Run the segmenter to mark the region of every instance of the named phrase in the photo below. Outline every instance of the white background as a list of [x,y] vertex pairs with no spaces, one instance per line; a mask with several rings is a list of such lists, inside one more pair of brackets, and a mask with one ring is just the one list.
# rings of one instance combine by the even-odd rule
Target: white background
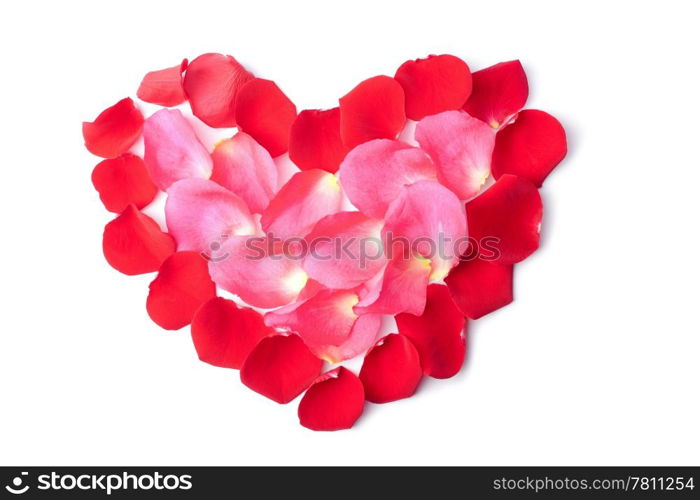
[[[1,168],[0,464],[163,464],[700,464],[698,381],[700,377],[698,190],[700,185],[697,15],[690,2],[643,3],[406,1],[400,2],[194,2],[4,2],[0,8]],[[459,375],[447,381],[426,380],[414,398],[382,406],[371,405],[352,431],[316,434],[297,425],[296,402],[282,407],[241,386],[237,374],[198,362],[187,331],[165,332],[148,320],[144,305],[150,276],[126,277],[109,268],[101,253],[101,231],[109,219],[89,181],[97,160],[83,149],[80,124],[126,95],[134,95],[142,74],[208,51],[229,52],[261,76],[276,80],[300,108],[329,106],[362,79],[381,73],[390,74],[406,59],[447,52],[463,57],[473,69],[520,57],[531,81],[530,107],[547,110],[562,120],[569,137],[570,156],[544,184],[545,218],[541,251],[517,268],[516,303],[471,325],[468,363]]]

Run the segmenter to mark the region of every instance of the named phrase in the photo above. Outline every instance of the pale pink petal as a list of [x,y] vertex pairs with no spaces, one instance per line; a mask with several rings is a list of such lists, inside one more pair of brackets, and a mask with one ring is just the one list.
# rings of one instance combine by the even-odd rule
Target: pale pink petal
[[386,263],[381,237],[382,220],[368,217],[359,212],[340,212],[325,217],[318,222],[307,236],[307,252],[302,265],[310,277],[328,288],[347,289],[357,287],[378,273]]
[[196,136],[192,127],[179,110],[173,109],[162,109],[151,116],[145,121],[143,129],[145,151],[144,156],[145,164],[154,183],[162,190],[167,190],[172,183],[178,180],[188,178],[198,178],[209,179],[212,169],[212,160],[209,153]]
[[265,319],[266,325],[297,332],[314,354],[332,363],[353,357],[367,349],[373,344],[380,326],[380,316],[376,314],[358,315],[352,310],[359,300],[358,295],[352,291],[342,290],[322,290],[315,295],[293,307],[284,308],[266,314]]
[[224,140],[218,143],[212,155],[213,161],[213,168],[211,179],[241,197],[253,213],[262,213],[269,204],[277,191],[278,175],[277,168],[269,153],[248,134],[239,132],[233,138]]
[[301,267],[299,259],[279,254],[268,248],[269,239],[259,237],[233,236],[227,239],[209,263],[209,270],[214,282],[223,289],[238,296],[252,307],[269,308],[282,306],[295,300],[306,285],[308,277]]
[[339,176],[344,190],[351,202],[362,212],[373,217],[383,217],[389,205],[396,197],[403,186],[411,184],[419,180],[437,180],[436,167],[424,151],[399,141],[386,139],[378,139],[361,144],[349,152],[341,164]]
[[338,212],[342,204],[342,193],[340,185],[335,175],[323,170],[314,169],[296,173],[280,190],[263,213],[261,220],[263,230],[277,238],[284,239],[296,237],[304,237],[320,219],[327,215]]
[[467,244],[467,223],[463,205],[454,193],[442,185],[432,181],[420,181],[404,188],[401,193],[392,203],[386,213],[386,223],[383,230],[383,240],[390,258],[395,258],[397,254],[404,254],[409,250],[411,255],[417,254],[427,259],[431,266],[430,280],[441,280],[447,275],[450,269],[456,265]]
[[463,111],[447,111],[421,119],[416,128],[416,140],[430,156],[437,167],[439,181],[453,191],[462,201],[476,196],[490,174],[491,168],[491,159],[495,142],[495,131],[488,125],[482,121],[472,117]]
[[175,239],[178,251],[198,251],[207,254],[217,249],[226,238],[235,235],[248,235],[256,233],[256,225],[244,201],[238,196],[210,180],[193,178],[177,181],[169,187],[165,206],[166,222],[169,232]]

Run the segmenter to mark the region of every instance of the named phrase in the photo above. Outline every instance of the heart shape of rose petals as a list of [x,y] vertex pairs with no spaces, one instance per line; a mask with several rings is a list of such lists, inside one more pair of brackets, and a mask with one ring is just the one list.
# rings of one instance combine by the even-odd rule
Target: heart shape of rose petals
[[[412,396],[423,377],[448,378],[459,372],[465,360],[467,324],[513,301],[513,269],[538,248],[543,206],[538,189],[567,152],[565,131],[556,119],[543,111],[524,108],[528,95],[528,81],[519,61],[504,62],[472,73],[466,62],[450,54],[403,62],[393,77],[381,75],[366,79],[340,98],[336,109],[300,111],[275,82],[256,77],[230,55],[206,54],[145,75],[137,92],[143,106],[126,97],[82,125],[86,148],[104,159],[93,169],[92,180],[106,209],[118,215],[106,225],[103,238],[104,255],[110,266],[127,275],[155,273],[146,302],[148,314],[162,329],[177,330],[189,325],[198,357],[207,364],[239,371],[245,386],[283,405],[304,394],[299,403],[299,422],[308,429],[329,431],[350,428],[362,413],[365,402],[384,403]],[[236,126],[236,134],[219,131],[220,140],[211,148],[200,132]],[[395,317],[397,331],[381,336],[384,317]],[[341,363],[363,356],[362,369],[356,374]],[[163,211],[153,202],[160,191],[167,195]],[[142,108],[162,107],[144,118]]]

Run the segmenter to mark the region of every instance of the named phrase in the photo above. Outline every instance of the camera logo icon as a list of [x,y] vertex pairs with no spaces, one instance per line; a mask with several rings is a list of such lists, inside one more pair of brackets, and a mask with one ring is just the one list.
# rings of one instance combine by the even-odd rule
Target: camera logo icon
[[10,485],[6,485],[5,487],[7,491],[13,494],[19,495],[24,493],[28,491],[29,485],[27,484],[23,486],[24,478],[26,476],[28,476],[28,472],[21,472],[21,475],[13,478]]

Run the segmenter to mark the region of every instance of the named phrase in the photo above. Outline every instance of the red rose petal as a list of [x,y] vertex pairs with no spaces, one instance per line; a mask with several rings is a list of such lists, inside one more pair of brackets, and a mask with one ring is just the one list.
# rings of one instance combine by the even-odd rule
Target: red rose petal
[[527,78],[520,61],[515,60],[503,62],[476,72],[472,74],[473,87],[471,95],[463,107],[470,115],[487,123],[494,128],[498,128],[525,105],[529,92]]
[[182,74],[188,66],[188,59],[184,59],[179,65],[165,69],[153,71],[146,74],[141,83],[137,92],[138,98],[146,102],[168,107],[176,106],[185,102],[187,98],[184,91]]
[[157,194],[158,190],[151,180],[143,160],[140,157],[126,153],[115,158],[103,160],[94,169],[92,175],[92,181],[95,188],[99,193],[102,202],[107,210],[116,213],[122,213],[130,203],[140,209],[149,204]]
[[214,297],[200,307],[192,319],[191,332],[194,345],[200,360],[215,366],[237,369],[241,367],[247,356],[260,340],[274,333],[273,329],[265,326],[262,315],[253,309],[247,308],[239,308],[233,301],[219,297]]
[[495,179],[505,174],[512,174],[527,178],[539,188],[544,180],[563,159],[567,152],[566,133],[557,119],[545,112],[537,110],[524,110],[519,113],[514,123],[506,127],[497,133],[493,155],[492,168]]
[[340,131],[343,142],[349,149],[369,140],[381,138],[394,139],[404,126],[406,120],[404,91],[397,81],[387,76],[376,76],[362,82],[340,99]]
[[371,402],[378,403],[385,403],[412,396],[415,392],[423,374],[420,362],[419,353],[407,337],[396,334],[390,334],[378,341],[372,349],[367,353],[359,375],[364,387],[366,399]]
[[406,115],[413,120],[419,120],[426,116],[449,110],[454,110],[462,107],[472,91],[472,77],[468,65],[458,57],[446,55],[432,55],[426,58],[407,61],[399,67],[394,78],[400,83],[403,88],[406,96]]
[[175,251],[175,242],[168,234],[163,232],[155,221],[138,211],[133,205],[129,205],[122,214],[106,225],[103,237],[103,252],[108,263],[117,270],[128,275],[141,274],[158,271],[163,261]]
[[464,261],[455,268],[445,280],[454,301],[463,314],[471,319],[477,319],[512,302],[513,298],[513,265],[499,265],[479,259]]
[[239,89],[254,76],[231,56],[213,53],[208,53],[198,57],[190,63],[184,77],[183,86],[194,115],[211,127],[232,127],[236,125],[235,113],[236,107],[236,100]]
[[336,107],[328,110],[303,110],[296,118],[291,127],[289,142],[289,157],[301,170],[320,169],[333,173],[337,171],[341,162],[348,151],[341,140],[340,131],[340,109]]
[[420,316],[404,313],[396,316],[396,321],[400,334],[409,338],[420,354],[421,363],[424,374],[437,378],[449,378],[456,374],[463,364],[466,352],[465,332],[466,320],[464,316],[454,303],[447,287],[439,284],[433,284],[428,287],[426,307],[424,313]]
[[149,293],[146,306],[148,314],[155,323],[167,330],[176,330],[188,325],[199,308],[206,302],[216,296],[216,286],[209,276],[207,262],[198,252],[176,252],[166,259],[160,268],[157,276],[149,286]]
[[314,356],[301,339],[295,335],[274,335],[261,340],[248,356],[241,369],[240,375],[242,383],[251,389],[281,404],[285,404],[291,401],[304,391],[318,376],[324,363]]
[[363,412],[365,395],[362,383],[352,372],[342,366],[324,374],[307,390],[298,407],[298,414],[301,425],[312,430],[321,431],[333,431],[351,428]]
[[470,236],[479,242],[486,242],[485,238],[494,238],[492,246],[499,253],[493,260],[502,264],[510,264],[522,261],[539,247],[540,227],[543,211],[542,201],[538,191],[532,183],[526,179],[512,175],[504,175],[483,193],[466,204],[466,210]]
[[131,98],[126,98],[106,109],[92,122],[83,122],[82,129],[86,147],[91,153],[104,158],[113,158],[127,151],[138,139],[142,130],[144,119],[141,113],[135,106]]
[[267,149],[272,157],[276,157],[288,151],[290,129],[296,117],[296,106],[281,90],[273,81],[258,78],[254,78],[243,85],[238,93],[236,107],[236,119],[238,127]]

